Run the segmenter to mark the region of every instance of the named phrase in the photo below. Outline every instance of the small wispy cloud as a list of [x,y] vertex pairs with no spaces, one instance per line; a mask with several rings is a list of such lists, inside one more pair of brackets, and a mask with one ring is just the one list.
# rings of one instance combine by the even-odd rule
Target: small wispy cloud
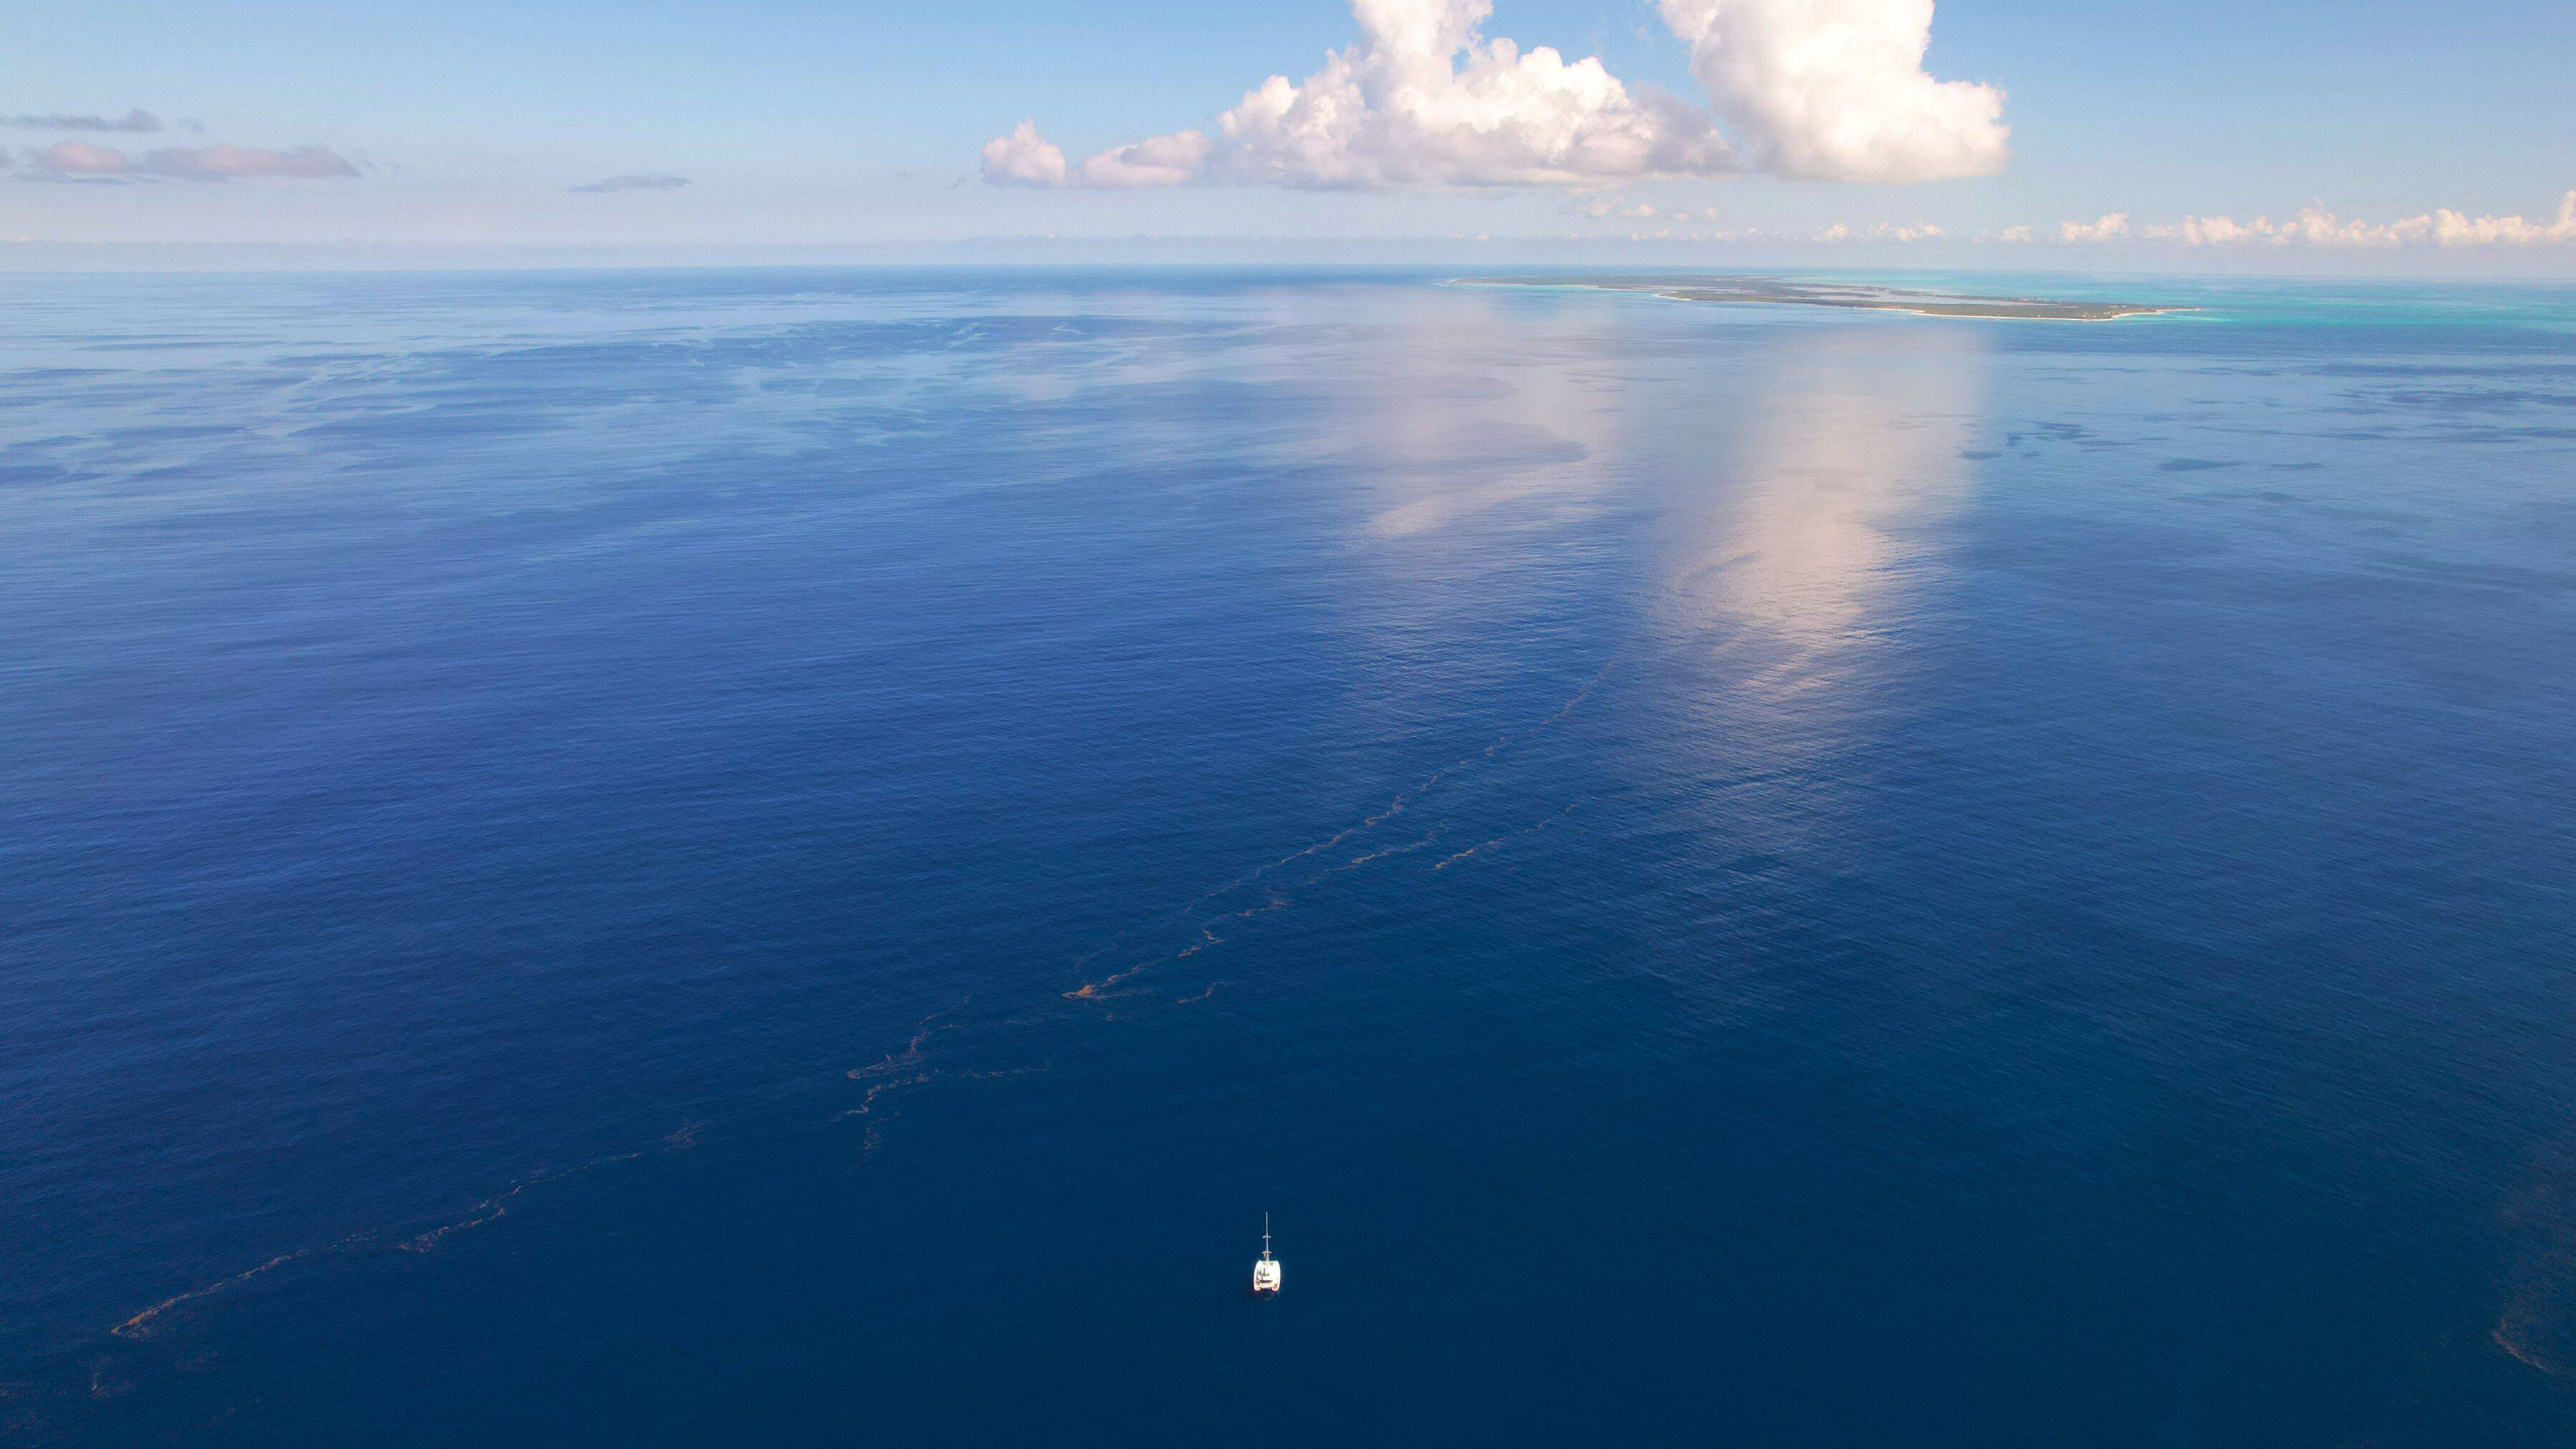
[[204,147],[165,148],[133,156],[118,149],[74,139],[25,152],[26,162],[41,179],[121,180],[154,178],[214,182],[267,177],[318,179],[355,178],[360,174],[355,165],[326,146],[305,146],[282,151],[222,144]]
[[179,179],[217,181],[258,177],[283,177],[313,179],[358,178],[357,166],[328,148],[314,144],[283,151],[219,144],[201,148],[174,148],[150,152],[140,159],[141,167],[151,174]]
[[2059,225],[2060,240],[2069,243],[2093,243],[2117,240],[2128,235],[2130,217],[2127,211],[2107,213],[2092,222],[2064,222]]
[[600,194],[640,190],[667,190],[681,188],[692,184],[689,178],[665,173],[636,173],[612,176],[592,183],[573,186],[567,189],[575,193]]
[[163,123],[157,115],[135,107],[121,117],[108,117],[96,114],[47,113],[43,114],[22,113],[0,117],[0,127],[19,129],[124,133],[154,133],[163,130]]
[[65,140],[46,147],[27,150],[25,154],[26,163],[37,172],[59,177],[126,176],[137,170],[134,161],[120,150],[75,140]]
[[1719,207],[1710,205],[1697,208],[1632,201],[1624,194],[1592,198],[1571,206],[1567,214],[1598,221],[1609,220],[1641,221],[1658,219],[1673,223],[1714,222],[1722,215]]
[[1935,224],[1920,221],[1911,223],[1876,223],[1858,227],[1838,221],[1804,239],[1818,242],[1830,243],[1856,240],[1908,242],[1939,240],[1945,235],[1944,229]]

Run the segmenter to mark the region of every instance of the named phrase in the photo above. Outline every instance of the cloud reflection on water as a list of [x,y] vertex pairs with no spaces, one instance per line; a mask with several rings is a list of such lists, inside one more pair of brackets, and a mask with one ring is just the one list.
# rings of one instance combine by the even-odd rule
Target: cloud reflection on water
[[1830,323],[1773,330],[1731,405],[1669,466],[1648,557],[1660,585],[1646,604],[1667,651],[1651,723],[1634,726],[1658,748],[1630,770],[1673,780],[1691,805],[1658,825],[1712,845],[1700,868],[1720,874],[1740,852],[1800,853],[1835,836],[1833,823],[1865,820],[1870,806],[1834,759],[1884,734],[1909,658],[1904,632],[1928,615],[1923,598],[1944,580],[1944,525],[1968,504],[1975,465],[1959,455],[1973,447],[1989,363],[1984,329],[1943,323]]
[[1392,540],[1427,534],[1508,503],[1581,503],[1595,498],[1602,486],[1601,458],[1618,442],[1621,388],[1584,364],[1602,360],[1605,317],[1599,313],[1518,311],[1461,292],[1441,292],[1371,339],[1400,350],[1405,362],[1394,369],[1366,369],[1374,390],[1351,401],[1366,431],[1358,437],[1369,533]]
[[1982,402],[1987,346],[1982,328],[1898,324],[1785,330],[1723,453],[1707,458],[1698,477],[1678,477],[1668,503],[1667,575],[1677,624],[1690,629],[1722,628],[1766,662],[1742,681],[1781,695],[1832,681],[1873,640],[1895,594],[1921,578],[1928,565],[1919,531],[1954,511],[1964,499],[1973,465],[1964,460]]

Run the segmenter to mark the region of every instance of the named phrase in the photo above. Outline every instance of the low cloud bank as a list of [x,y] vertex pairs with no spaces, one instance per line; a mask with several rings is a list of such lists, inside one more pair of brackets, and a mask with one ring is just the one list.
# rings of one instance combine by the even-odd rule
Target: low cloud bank
[[[2309,206],[2283,222],[2260,216],[2241,222],[2225,215],[2187,215],[2178,222],[2132,226],[2128,211],[2110,213],[2092,222],[2061,222],[2058,240],[2068,243],[2147,242],[2191,247],[2304,246],[2349,248],[2444,247],[2506,247],[2576,243],[2576,189],[2564,194],[2553,217],[2535,221],[2519,215],[2470,215],[2447,207],[2388,222],[2348,220],[2321,206]],[[2031,229],[2014,226],[2000,236],[2001,241],[2028,241]]]
[[[1831,224],[1815,230],[1753,228],[1632,233],[1632,239],[1831,243],[1849,241],[1974,243],[1984,245],[2151,249],[2162,247],[2500,248],[2576,245],[2576,190],[2564,193],[2553,216],[2536,220],[2517,214],[2479,216],[2446,207],[2388,222],[2349,220],[2321,206],[2311,206],[2280,222],[2263,215],[2241,222],[2222,215],[2191,215],[2173,223],[2138,222],[2129,211],[2110,212],[2088,221],[2063,221],[2051,229],[2017,225],[1967,235],[1928,221]],[[1662,207],[1613,194],[1578,207],[1573,214],[1595,221],[1659,221],[1686,225],[1717,220],[1718,208]]]
[[2523,246],[2576,242],[2576,189],[2563,195],[2554,218],[2535,222],[2517,214],[2472,216],[2446,208],[2386,223],[2348,221],[2321,207],[2307,207],[2290,220],[2277,223],[2262,215],[2241,223],[2226,216],[2187,216],[2177,224],[2147,226],[2140,235],[2147,239],[2195,247],[2258,244],[2372,248],[2429,245],[2448,247]]

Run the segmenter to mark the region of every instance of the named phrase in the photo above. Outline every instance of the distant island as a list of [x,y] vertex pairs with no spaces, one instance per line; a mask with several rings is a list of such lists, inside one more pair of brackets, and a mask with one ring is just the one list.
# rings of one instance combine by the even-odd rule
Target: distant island
[[2074,301],[1939,293],[1850,283],[1806,281],[1757,276],[1680,276],[1603,278],[1567,274],[1455,278],[1458,285],[1535,287],[1644,292],[1678,301],[1794,305],[1903,312],[1928,316],[2023,320],[2105,321],[2131,316],[2187,311],[2192,308],[2144,303]]

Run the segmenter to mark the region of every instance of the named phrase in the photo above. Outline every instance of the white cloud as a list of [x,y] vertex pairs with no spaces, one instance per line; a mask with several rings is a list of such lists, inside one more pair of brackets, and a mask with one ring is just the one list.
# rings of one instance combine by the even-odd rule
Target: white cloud
[[1154,138],[1101,153],[1071,168],[1060,148],[1045,139],[1031,119],[1023,119],[1009,134],[986,143],[982,155],[982,176],[990,184],[1041,187],[1076,186],[1115,189],[1178,184],[1191,179],[1207,159],[1210,144],[1201,133],[1190,131]]
[[2004,92],[1990,85],[1936,80],[1922,69],[1935,8],[1932,0],[1658,0],[1661,17],[1692,52],[1692,69],[1759,168],[1785,177],[1873,182],[1912,182],[1992,174],[2007,163],[2009,129],[2001,120]]
[[1028,122],[984,147],[984,179],[1006,185],[1123,187],[1222,182],[1356,188],[1587,183],[1659,176],[1715,176],[1738,169],[1709,116],[1675,97],[1622,84],[1595,57],[1570,62],[1554,49],[1483,37],[1477,28],[1492,11],[1491,0],[1351,0],[1361,36],[1301,83],[1275,74],[1202,131],[1184,131],[1105,151],[1074,167]]
[[2527,222],[2521,216],[2471,218],[2447,209],[2434,212],[2434,240],[2443,245],[2477,245],[2559,243],[2576,241],[2576,189],[2563,195],[2554,219],[2546,223]]
[[2144,228],[2142,234],[2146,239],[2156,241],[2173,241],[2192,246],[2223,244],[2245,240],[2250,234],[2249,229],[2224,216],[2206,218],[2187,216],[2179,224],[2150,224]]
[[1032,119],[1024,119],[1007,135],[987,142],[982,151],[982,174],[987,183],[1035,186],[1059,186],[1067,183],[1066,159],[1059,148],[1043,139]]
[[2065,222],[2059,225],[2060,240],[2071,243],[2107,242],[2125,237],[2129,231],[2129,212],[2123,211],[2105,214],[2091,223]]
[[[2553,219],[2533,222],[2517,214],[2472,216],[2446,208],[2388,222],[2349,221],[2320,206],[2309,206],[2287,221],[2275,222],[2265,215],[2241,222],[2226,216],[2187,216],[2177,223],[2148,225],[2138,234],[2147,240],[2193,247],[2267,244],[2355,248],[2381,248],[2429,245],[2448,247],[2521,246],[2576,243],[2576,190],[2564,194]],[[2080,227],[2070,222],[2061,228],[2072,241]]]
[[1811,239],[1820,242],[1837,242],[1851,240],[1911,242],[1941,239],[1945,234],[1941,226],[1920,221],[1902,224],[1877,223],[1862,227],[1854,227],[1847,223],[1838,222],[1814,234]]
[[[1204,130],[1186,130],[1102,152],[1075,166],[1028,121],[984,146],[983,176],[995,184],[1113,188],[1223,182],[1319,187],[1574,185],[1660,176],[1717,177],[1744,167],[1708,112],[1651,88],[1626,86],[1594,57],[1568,62],[1558,51],[1480,34],[1493,0],[1350,0],[1361,36],[1301,83],[1275,74]],[[1932,0],[1659,0],[1663,20],[1691,50],[1693,70],[1760,169],[1793,178],[1902,182],[1991,174],[2008,160],[2001,91],[1989,85],[1936,80],[1922,70],[1934,8]]]
[[2033,240],[2033,229],[2027,225],[2013,225],[2005,228],[1998,234],[1997,240],[2007,243],[2026,243]]
[[1152,138],[1093,156],[1083,163],[1078,174],[1081,185],[1112,189],[1177,185],[1194,178],[1207,163],[1214,147],[1207,137],[1196,131],[1185,131],[1166,136]]

